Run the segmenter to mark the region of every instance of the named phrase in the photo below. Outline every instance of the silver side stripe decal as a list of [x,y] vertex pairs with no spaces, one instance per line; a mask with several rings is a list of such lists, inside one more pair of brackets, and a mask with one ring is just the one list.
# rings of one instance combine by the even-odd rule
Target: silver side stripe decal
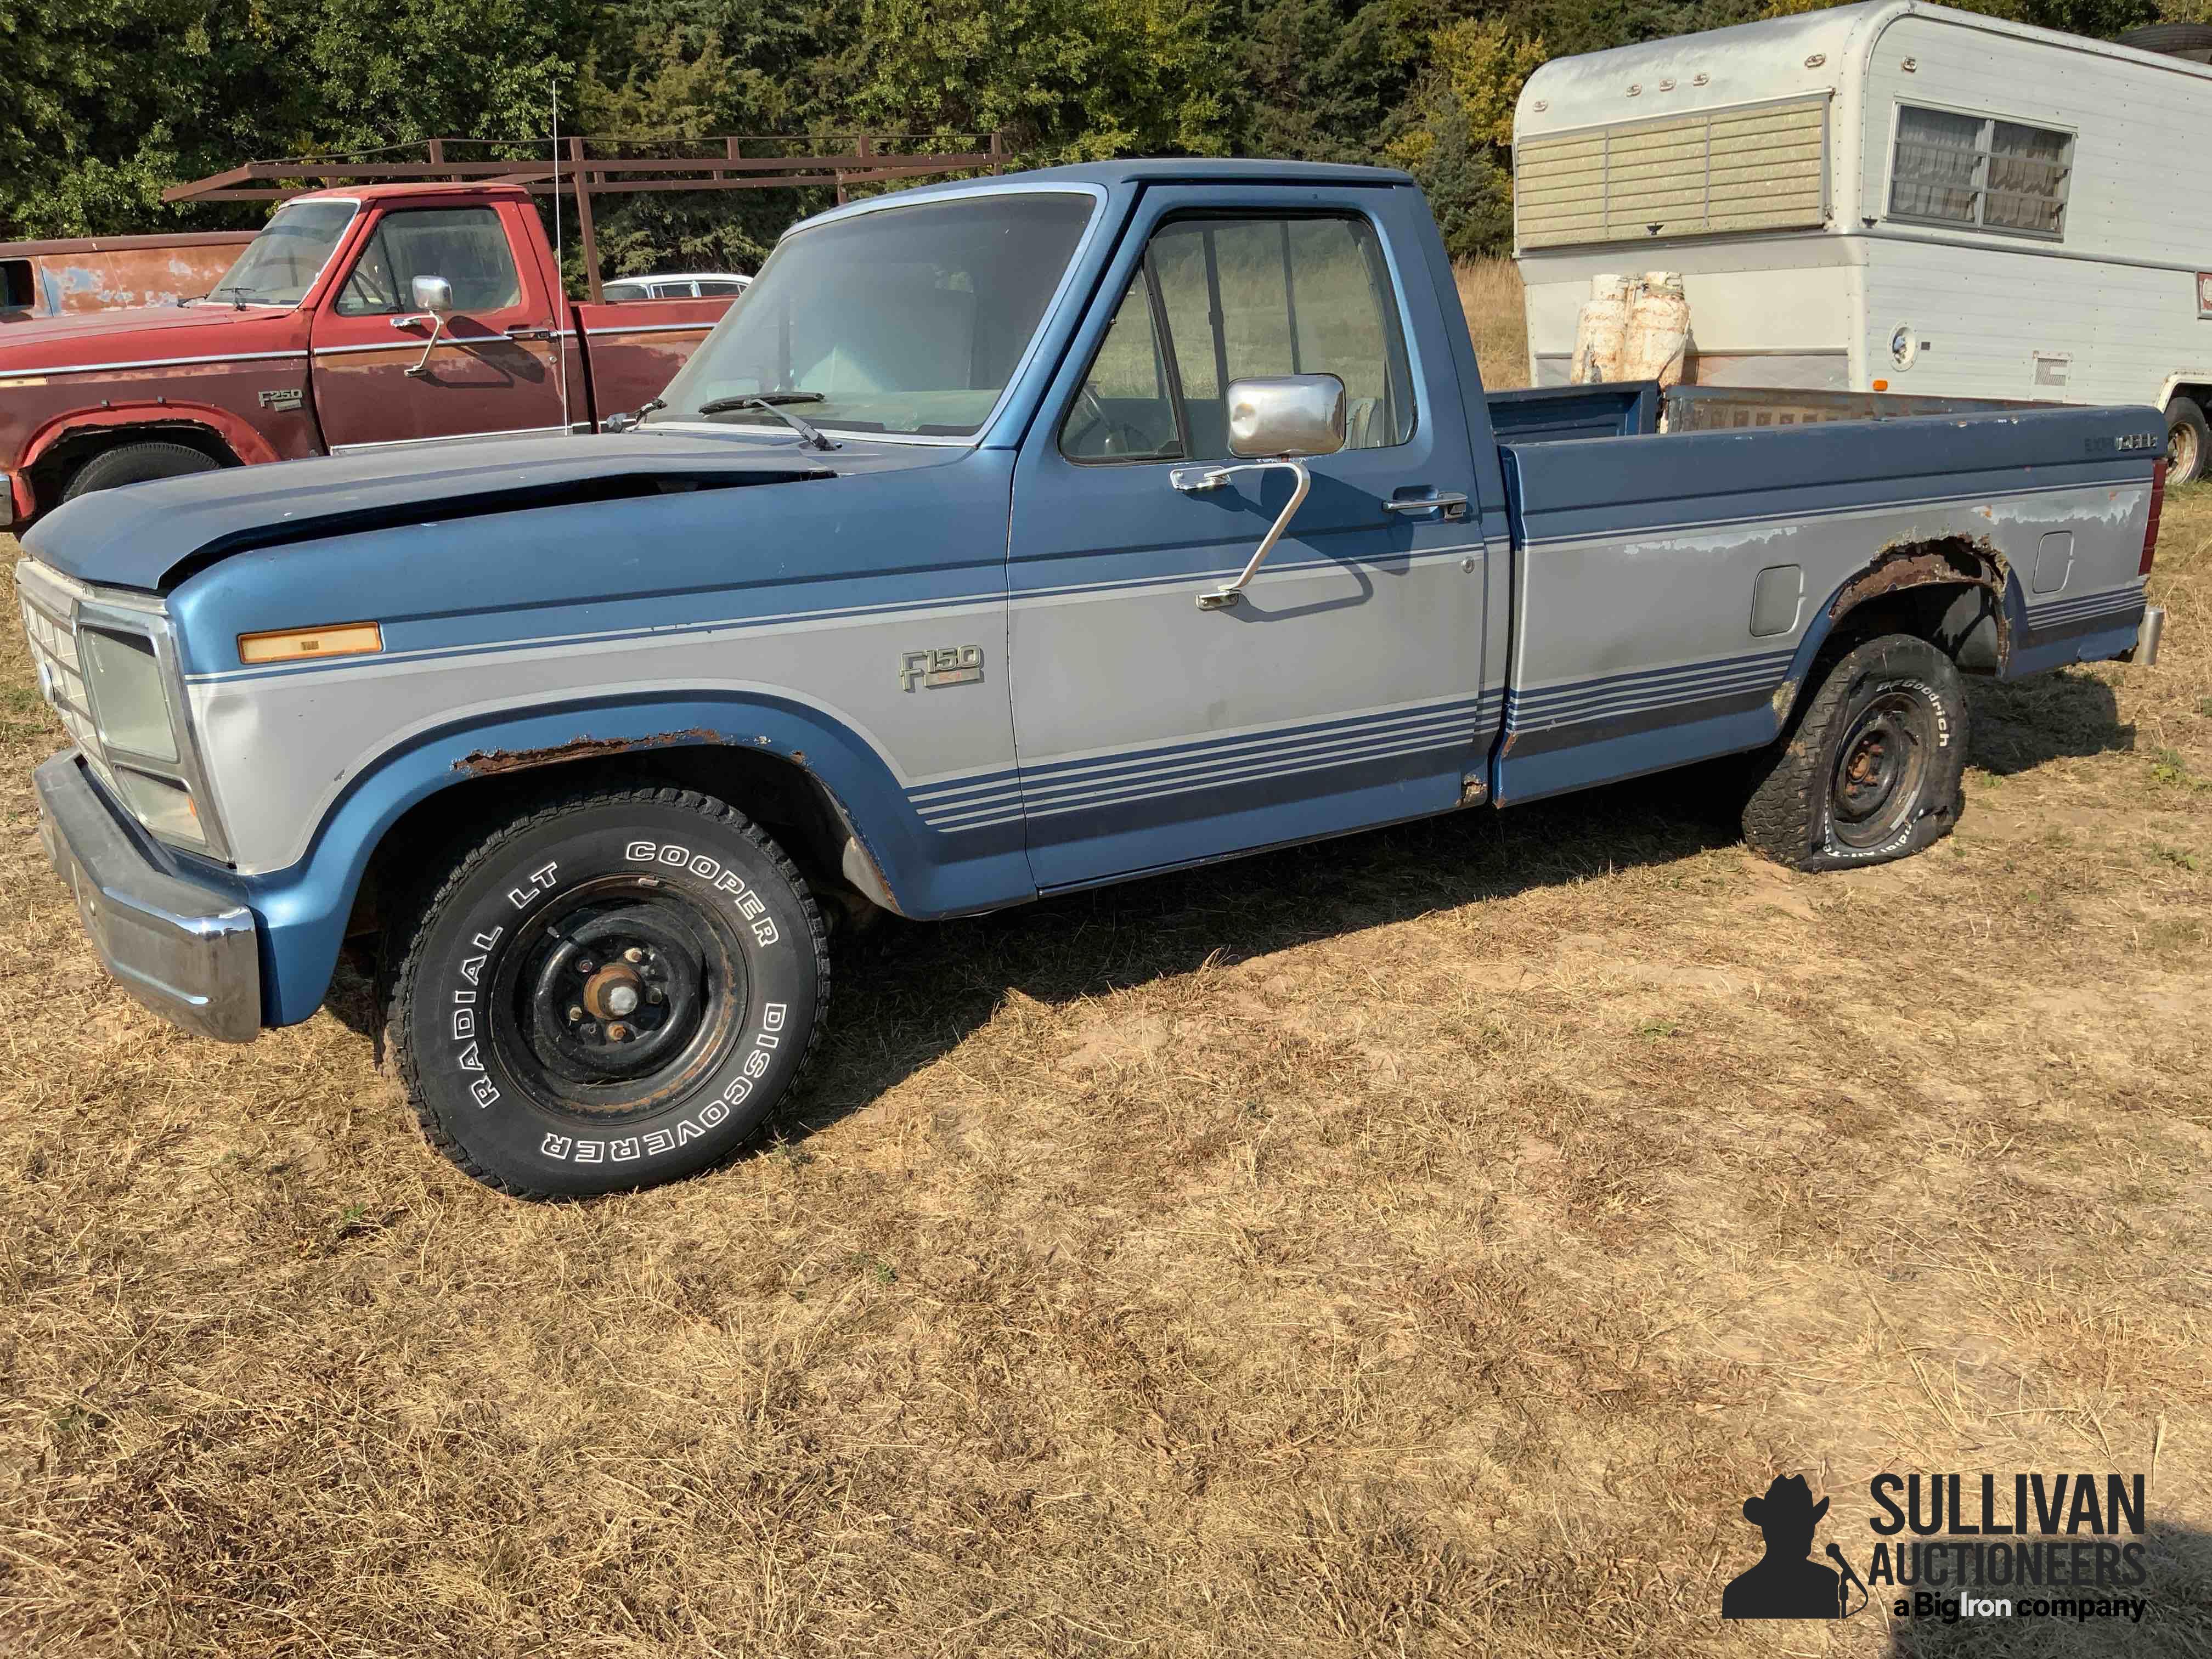
[[[1791,507],[1790,517],[1798,520],[1875,514],[1902,507],[1962,505],[2074,491],[2109,491],[2116,486],[2113,481],[2088,481],[1821,507]],[[1771,524],[1776,515],[1772,508],[1761,511],[1710,519],[1549,535],[1529,534],[1525,544],[1528,550],[1596,544],[1672,538],[1702,532],[1756,524]],[[2149,481],[2118,480],[2118,487],[2134,486],[2148,492]]]
[[909,791],[909,799],[927,826],[944,833],[983,829],[1030,817],[1054,817],[1445,748],[1464,748],[1486,737],[1503,700],[1495,688],[1479,696],[1322,723],[1307,721],[1122,754],[1041,764],[1027,770],[1026,778],[1006,772],[951,780]]
[[54,368],[29,368],[0,373],[0,386],[24,379],[176,367],[204,367],[227,364],[307,359],[309,354],[302,349],[276,351],[187,356],[166,359],[95,363]]

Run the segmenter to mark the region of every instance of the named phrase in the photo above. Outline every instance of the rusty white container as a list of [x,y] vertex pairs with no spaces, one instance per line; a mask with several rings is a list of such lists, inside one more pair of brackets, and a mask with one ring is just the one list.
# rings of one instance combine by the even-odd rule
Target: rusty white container
[[1621,379],[1623,352],[1627,325],[1628,282],[1619,274],[1601,274],[1592,277],[1590,295],[1579,311],[1570,374],[1570,384],[1583,385]]
[[1628,300],[1620,379],[1654,380],[1664,386],[1678,385],[1683,377],[1690,334],[1690,309],[1680,273],[1648,271]]

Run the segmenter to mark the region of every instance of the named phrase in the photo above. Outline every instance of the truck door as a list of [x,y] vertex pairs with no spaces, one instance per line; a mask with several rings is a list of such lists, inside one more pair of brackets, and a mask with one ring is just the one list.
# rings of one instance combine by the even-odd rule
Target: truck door
[[[1486,559],[1466,414],[1456,392],[1452,356],[1412,234],[1390,230],[1413,192],[1352,186],[1265,192],[1280,209],[1195,186],[1148,192],[1018,462],[1010,545],[1010,672],[1030,859],[1039,887],[1054,889],[1449,809],[1478,768]],[[1197,600],[1240,572],[1291,492],[1286,472],[1246,473],[1211,491],[1176,488],[1195,462],[1227,460],[1225,389],[1243,377],[1321,372],[1340,377],[1349,395],[1346,447],[1310,461],[1310,493],[1237,604],[1206,610]]]
[[[514,257],[526,204],[450,203],[384,208],[347,272],[323,302],[313,335],[313,392],[319,426],[332,453],[465,435],[561,431],[563,414],[554,339],[555,307],[535,259]],[[431,347],[434,323],[413,301],[413,281],[417,276],[441,276],[451,287],[454,311]]]

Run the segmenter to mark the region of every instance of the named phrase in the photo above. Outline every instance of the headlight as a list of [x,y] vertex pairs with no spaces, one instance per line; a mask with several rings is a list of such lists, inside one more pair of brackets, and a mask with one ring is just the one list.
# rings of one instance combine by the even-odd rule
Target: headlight
[[118,806],[164,842],[218,859],[228,857],[204,762],[192,731],[172,623],[165,611],[133,596],[106,594],[83,587],[27,556],[15,566],[16,585],[40,686],[90,769]]
[[133,758],[176,767],[181,752],[167,697],[165,677],[151,639],[137,633],[85,625],[80,631],[79,646],[95,724],[117,789],[133,814],[159,839],[203,850],[210,845],[188,787],[177,778],[144,770],[132,764]]
[[173,763],[179,759],[179,750],[168,712],[162,677],[151,641],[143,636],[87,627],[81,635],[81,648],[97,726],[105,746]]

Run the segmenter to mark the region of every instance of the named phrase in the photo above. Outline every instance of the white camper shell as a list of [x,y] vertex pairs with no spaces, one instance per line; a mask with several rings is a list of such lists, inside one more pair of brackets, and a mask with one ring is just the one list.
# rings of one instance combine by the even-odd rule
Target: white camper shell
[[1689,384],[2163,406],[2167,409],[2176,478],[2194,475],[2205,455],[2203,406],[2212,405],[2212,216],[2196,192],[2175,188],[2174,158],[2196,155],[2212,131],[2212,66],[1909,0],[1867,3],[1552,61],[1528,78],[1515,115],[1516,253],[1525,283],[1530,365],[1538,386],[1567,383],[1578,310],[1597,275],[1680,272],[1690,309]]

